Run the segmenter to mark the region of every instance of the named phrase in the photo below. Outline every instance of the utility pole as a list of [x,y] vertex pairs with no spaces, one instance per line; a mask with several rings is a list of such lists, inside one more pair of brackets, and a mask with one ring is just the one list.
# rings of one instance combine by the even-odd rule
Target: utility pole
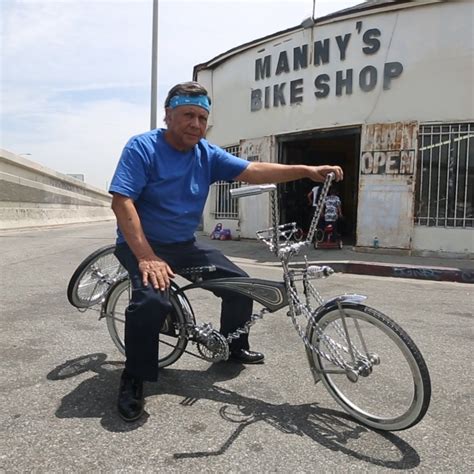
[[158,67],[158,0],[153,0],[152,27],[152,47],[151,70],[151,100],[150,129],[154,129],[157,128],[157,89]]

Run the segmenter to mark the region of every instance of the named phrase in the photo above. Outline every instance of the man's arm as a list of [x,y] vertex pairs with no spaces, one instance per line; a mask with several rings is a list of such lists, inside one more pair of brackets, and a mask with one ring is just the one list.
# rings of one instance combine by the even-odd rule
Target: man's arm
[[320,182],[324,182],[326,175],[333,172],[337,181],[343,180],[343,172],[341,167],[325,165],[319,166],[295,165],[288,165],[273,163],[267,163],[251,162],[248,166],[241,174],[236,177],[236,180],[253,184],[280,183],[297,180],[303,178],[308,178],[314,181]]
[[126,196],[114,193],[112,200],[112,209],[116,216],[118,225],[128,245],[137,259],[139,268],[144,286],[150,282],[154,288],[163,291],[170,286],[170,278],[174,278],[174,274],[166,262],[158,258],[151,247],[144,233],[141,222],[132,199]]

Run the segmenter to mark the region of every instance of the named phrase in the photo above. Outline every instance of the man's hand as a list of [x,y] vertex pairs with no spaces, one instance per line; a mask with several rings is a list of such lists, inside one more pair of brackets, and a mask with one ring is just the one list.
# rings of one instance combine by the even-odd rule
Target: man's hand
[[148,287],[148,282],[152,284],[154,289],[163,291],[169,287],[171,278],[175,276],[168,264],[157,257],[153,251],[145,235],[133,200],[129,197],[114,192],[112,200],[112,208],[117,218],[118,225],[125,238],[126,241],[138,261],[138,265],[142,278],[143,285]]
[[343,180],[343,169],[339,166],[335,166],[324,165],[320,166],[310,166],[310,173],[308,177],[314,181],[319,182],[324,182],[326,177],[330,173],[334,173],[336,182]]
[[154,289],[163,291],[170,287],[170,278],[174,278],[175,275],[167,263],[155,256],[151,256],[138,259],[138,266],[142,276],[142,281],[144,286],[148,286],[148,283],[151,283]]

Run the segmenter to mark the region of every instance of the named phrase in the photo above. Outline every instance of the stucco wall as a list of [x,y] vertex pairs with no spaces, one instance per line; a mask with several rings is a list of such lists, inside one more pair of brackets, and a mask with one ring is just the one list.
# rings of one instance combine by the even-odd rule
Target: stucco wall
[[[371,10],[347,17],[336,18],[309,28],[279,34],[270,39],[236,49],[238,53],[223,54],[197,72],[197,79],[208,88],[213,101],[208,139],[222,146],[236,145],[247,140],[350,126],[366,127],[371,124],[458,122],[474,120],[474,96],[472,86],[474,77],[472,33],[474,7],[471,0],[430,1],[399,4],[389,4],[378,10]],[[384,240],[387,247],[467,253],[472,253],[472,230],[440,229],[439,233],[434,229],[413,228],[413,196],[406,194],[406,202],[398,198],[396,205],[403,204],[407,210],[403,214],[410,222],[400,219],[400,211],[395,227],[405,234],[406,246]],[[241,221],[260,223],[254,230],[248,226],[245,233],[251,236],[256,229],[267,226],[268,212],[257,208],[245,209],[241,206]],[[358,237],[358,245],[369,245],[377,231],[371,228],[370,215],[364,215],[364,209],[359,209],[358,218],[365,229],[370,229],[365,240]],[[359,188],[359,202],[363,202],[363,190]],[[412,151],[416,157],[417,150],[415,145]],[[244,216],[245,212],[252,212],[252,216]]]
[[452,229],[435,227],[429,227],[415,226],[413,242],[413,248],[419,250],[424,250],[439,253],[447,253],[458,254],[474,258],[474,230],[471,228]]
[[[452,0],[447,2],[401,8],[397,10],[373,13],[294,31],[234,55],[218,65],[198,73],[198,80],[209,88],[213,101],[209,139],[221,145],[232,145],[243,139],[276,135],[290,132],[357,124],[408,121],[455,121],[472,119],[473,90],[472,43],[473,10],[471,0]],[[314,64],[314,45],[319,41],[321,45],[328,41],[328,63]],[[308,47],[308,67],[294,67],[294,48]],[[343,86],[340,97],[336,95],[337,75],[347,79],[348,70],[352,70],[352,92]],[[329,94],[325,97],[316,97],[314,92],[324,92],[316,86],[314,81],[323,74],[328,76]],[[360,85],[360,72],[367,67],[363,76],[367,82],[375,70],[378,78],[372,90],[364,91]],[[262,109],[251,112],[251,91],[262,90]],[[255,73],[258,61],[262,69],[264,59],[269,56],[271,65],[269,77]],[[384,81],[384,71],[390,77],[390,64],[402,64],[403,72],[389,80]],[[274,87],[280,85],[286,104],[274,106]],[[301,81],[292,85],[303,90],[294,95],[299,102],[290,103],[291,81]],[[338,36],[340,42],[347,41],[343,56],[337,42]],[[266,87],[269,91],[269,108],[264,107]]]

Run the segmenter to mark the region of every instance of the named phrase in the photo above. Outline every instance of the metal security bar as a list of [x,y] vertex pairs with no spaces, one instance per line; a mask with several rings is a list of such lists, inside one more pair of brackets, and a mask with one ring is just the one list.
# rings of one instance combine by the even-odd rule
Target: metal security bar
[[[238,219],[238,200],[231,199],[230,190],[238,188],[242,185],[238,182],[230,182],[221,181],[214,183],[213,187],[215,199],[213,211],[212,213],[215,219]],[[224,148],[227,152],[240,157],[241,149],[240,145],[226,147]]]
[[474,227],[474,123],[469,123],[425,125],[420,126],[418,158],[417,166],[415,224],[422,226],[437,227]]

